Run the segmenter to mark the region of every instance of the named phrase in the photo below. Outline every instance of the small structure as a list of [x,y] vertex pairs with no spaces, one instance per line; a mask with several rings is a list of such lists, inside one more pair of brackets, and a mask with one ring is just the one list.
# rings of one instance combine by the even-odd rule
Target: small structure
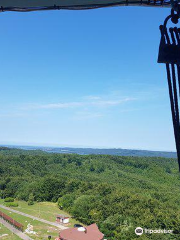
[[33,234],[36,235],[37,234],[33,229],[33,225],[31,225],[30,222],[27,226],[27,229],[24,231],[29,234]]
[[96,224],[92,224],[92,225],[85,227],[75,228],[71,228],[61,231],[59,236],[59,240],[103,240],[104,234],[100,232],[97,225]]
[[56,217],[56,222],[65,224],[69,223],[70,217],[65,215],[60,215],[59,213]]

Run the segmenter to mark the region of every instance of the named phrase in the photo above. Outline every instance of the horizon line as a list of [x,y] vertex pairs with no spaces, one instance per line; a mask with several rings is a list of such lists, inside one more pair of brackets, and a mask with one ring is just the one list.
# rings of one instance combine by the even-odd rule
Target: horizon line
[[130,148],[111,147],[107,147],[83,146],[68,145],[60,145],[42,144],[43,145],[39,144],[40,145],[34,144],[28,144],[22,143],[24,144],[18,143],[0,143],[0,146],[4,146],[9,147],[7,146],[20,147],[26,147],[47,148],[68,148],[79,149],[77,148],[86,149],[91,149],[108,150],[119,149],[124,150],[128,150],[143,151],[160,152],[166,152],[177,153],[176,150],[163,150],[155,149],[157,150],[148,149]]

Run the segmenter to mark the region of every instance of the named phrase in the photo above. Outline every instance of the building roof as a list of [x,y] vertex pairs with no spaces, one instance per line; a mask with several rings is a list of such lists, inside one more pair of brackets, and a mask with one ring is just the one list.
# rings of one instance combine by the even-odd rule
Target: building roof
[[87,230],[85,231],[79,231],[78,228],[72,228],[64,230],[60,232],[60,239],[67,240],[102,240],[104,236],[99,230],[96,224],[93,224],[85,228]]

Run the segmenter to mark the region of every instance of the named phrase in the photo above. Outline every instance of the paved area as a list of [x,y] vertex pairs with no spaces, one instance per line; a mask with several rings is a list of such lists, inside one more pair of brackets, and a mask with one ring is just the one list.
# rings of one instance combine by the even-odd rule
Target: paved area
[[2,205],[0,205],[0,208],[2,208],[9,211],[19,214],[23,216],[25,216],[38,221],[48,224],[52,226],[54,226],[62,230],[69,228],[67,227],[66,227],[60,224],[55,222],[51,222],[40,218],[38,217],[33,216],[19,211],[13,209],[8,207],[6,207]]
[[6,222],[6,221],[1,218],[0,219],[0,223],[2,224],[7,228],[13,233],[15,234],[20,238],[24,240],[34,240],[22,232],[15,228],[10,224]]

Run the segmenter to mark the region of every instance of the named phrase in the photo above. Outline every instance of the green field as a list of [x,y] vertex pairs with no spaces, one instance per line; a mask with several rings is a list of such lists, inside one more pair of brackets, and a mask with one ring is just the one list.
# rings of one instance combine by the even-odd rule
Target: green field
[[12,234],[10,230],[5,227],[1,224],[0,225],[0,239],[5,240],[20,240],[20,238],[14,234]]
[[31,235],[29,233],[29,237],[30,236],[35,240],[47,239],[48,235],[50,235],[55,238],[56,237],[59,235],[59,229],[55,227],[40,222],[24,216],[20,215],[4,209],[0,208],[0,210],[4,212],[6,214],[14,219],[25,226],[25,230],[27,226],[27,224],[29,224],[33,225],[34,229],[33,230],[38,234],[34,235],[35,234]]
[[[15,208],[12,209],[37,217],[53,222],[55,222],[56,218],[56,215],[59,214],[70,215],[65,212],[59,209],[57,204],[56,203],[48,202],[40,202],[36,203],[33,205],[28,205],[28,203],[24,201],[14,201],[17,202],[19,206]],[[47,238],[49,234],[53,237],[57,237],[59,234],[59,229],[55,227],[51,226],[21,215],[12,212],[4,209],[0,208],[0,210],[7,214],[9,216],[21,223],[26,227],[29,222],[34,227],[34,231],[37,232],[37,235],[29,235],[34,239],[42,239]],[[74,219],[70,218],[70,224],[69,224],[65,226],[72,227],[75,223],[79,222]],[[4,200],[0,198],[0,204],[5,205]],[[18,239],[20,238],[14,238],[16,239],[14,240]],[[5,236],[4,239],[6,239]]]
[[[38,202],[33,205],[28,205],[28,203],[24,201],[14,201],[17,202],[19,206],[15,208],[12,208],[18,211],[44,219],[49,221],[54,222],[56,221],[56,216],[57,214],[61,214],[65,215],[70,216],[69,214],[59,209],[57,203],[47,202]],[[72,227],[73,227],[75,223],[79,223],[79,222],[72,218],[70,218],[70,223],[67,225],[65,226]],[[5,205],[4,200],[2,199],[0,199],[0,204]]]

